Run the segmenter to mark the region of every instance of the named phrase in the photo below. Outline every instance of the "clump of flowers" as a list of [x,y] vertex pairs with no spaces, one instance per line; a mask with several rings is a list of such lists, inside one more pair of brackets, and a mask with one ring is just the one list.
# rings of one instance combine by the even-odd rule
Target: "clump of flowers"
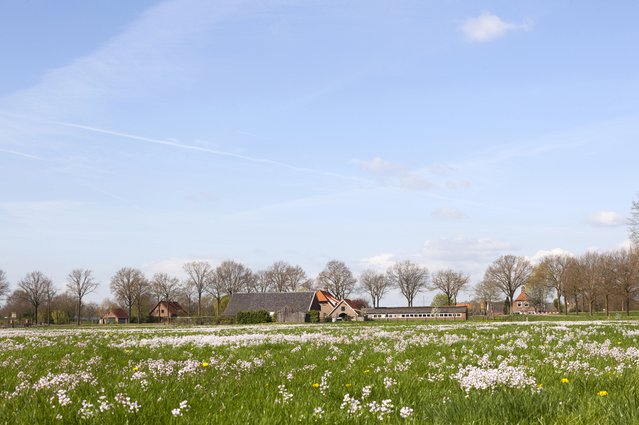
[[175,417],[179,417],[183,416],[183,412],[190,410],[190,406],[188,406],[188,401],[186,400],[182,400],[184,401],[180,402],[179,407],[176,408],[171,410],[172,415]]
[[536,383],[534,378],[527,375],[523,368],[519,368],[502,363],[496,368],[490,368],[484,369],[470,365],[460,369],[456,374],[452,375],[452,378],[457,380],[460,386],[468,393],[471,389],[484,390],[488,389],[493,390],[500,386],[512,388],[517,388],[534,387]]
[[283,404],[288,404],[293,397],[293,396],[294,395],[289,392],[284,384],[282,384],[278,386],[278,397],[275,401],[276,403]]
[[323,408],[321,407],[316,407],[313,412],[313,416],[318,417],[316,418],[321,418],[325,412]]
[[409,407],[402,407],[400,410],[400,415],[403,419],[407,419],[413,415],[413,409]]
[[384,381],[384,387],[388,389],[397,384],[396,380],[390,377],[385,377],[383,383]]
[[608,396],[608,392],[604,390],[602,390],[597,393],[597,395],[600,397],[604,397]]
[[392,413],[394,407],[391,399],[385,399],[380,403],[373,401],[368,404],[369,412],[374,415],[376,415],[379,420],[383,421],[386,415]]
[[348,393],[346,393],[340,406],[340,410],[346,410],[349,415],[357,415],[361,414],[362,405],[360,401],[352,397]]
[[365,386],[362,390],[362,399],[365,399],[369,397],[370,396],[372,387],[369,385],[370,386]]
[[570,382],[569,379],[564,377],[565,378],[561,378],[560,382],[564,384],[566,384]]

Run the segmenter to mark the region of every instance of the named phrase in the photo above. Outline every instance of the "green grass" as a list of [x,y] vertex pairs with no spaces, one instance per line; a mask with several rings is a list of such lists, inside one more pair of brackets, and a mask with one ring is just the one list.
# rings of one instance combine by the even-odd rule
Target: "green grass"
[[[118,326],[82,328],[11,330],[0,331],[0,423],[5,424],[121,424],[172,423],[197,424],[380,423],[569,424],[598,423],[639,423],[639,339],[639,322],[599,321],[505,323],[442,322],[435,324],[421,322],[351,323],[293,326],[276,325],[214,328],[147,326]],[[463,388],[459,374],[466,366],[477,366],[476,373],[485,380],[493,369],[504,383],[492,385],[487,379],[489,388]],[[363,406],[352,414],[342,407],[346,393]],[[370,403],[382,404],[387,399],[392,406],[386,414],[372,413]],[[130,412],[117,395],[138,403],[139,409]],[[503,380],[510,373],[523,375],[525,383]],[[184,400],[188,405],[178,417],[171,414]],[[403,419],[400,412],[403,407],[413,409],[412,414]],[[61,405],[59,391],[70,400],[68,405]],[[93,404],[82,416],[82,402]],[[48,375],[51,380],[44,385],[36,384]],[[323,410],[321,417],[313,413],[317,407]],[[598,391],[607,391],[607,396],[598,396]],[[285,393],[293,395],[284,403]],[[367,387],[371,394],[362,396]]]

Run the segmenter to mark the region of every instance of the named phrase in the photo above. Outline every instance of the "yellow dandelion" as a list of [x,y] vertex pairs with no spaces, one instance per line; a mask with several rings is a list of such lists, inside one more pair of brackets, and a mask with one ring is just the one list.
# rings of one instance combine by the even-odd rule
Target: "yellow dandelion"
[[565,378],[562,378],[560,382],[566,384],[570,382],[569,379],[564,377]]
[[597,394],[599,397],[603,397],[608,396],[608,392],[604,390],[602,390],[597,393]]
[[201,366],[204,367],[208,367],[209,365],[209,363],[207,362],[202,362]]
[[317,383],[313,383],[312,386],[314,388],[319,388],[320,386],[321,385]]
[[350,388],[352,385],[349,383],[345,384],[346,389],[347,388]]
[[371,372],[369,371],[371,370],[367,369],[362,372],[365,374],[367,374]]
[[138,367],[134,367],[133,370],[135,372],[139,370],[139,368]]

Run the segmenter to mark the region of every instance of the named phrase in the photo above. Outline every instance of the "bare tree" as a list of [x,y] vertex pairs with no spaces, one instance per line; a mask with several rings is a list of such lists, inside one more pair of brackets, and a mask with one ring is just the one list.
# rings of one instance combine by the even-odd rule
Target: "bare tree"
[[[566,295],[566,268],[570,257],[566,255],[558,255],[555,254],[544,257],[536,268],[536,272],[540,278],[544,280],[547,285],[556,291],[558,302],[558,310],[560,314],[562,310],[561,298],[564,297],[564,301],[567,302]],[[568,314],[568,309],[566,308],[564,313]]]
[[493,313],[492,308],[493,303],[497,301],[501,292],[498,286],[494,282],[490,281],[483,281],[476,285],[475,290],[475,295],[479,300],[485,304],[485,310],[486,314]]
[[538,266],[533,268],[533,270],[526,284],[521,290],[524,291],[528,298],[529,303],[538,311],[545,311],[548,297],[552,288],[546,281],[541,268]]
[[610,297],[618,292],[619,288],[617,282],[615,258],[613,253],[608,252],[600,255],[598,266],[598,272],[600,292],[604,299],[606,315],[610,317]]
[[630,309],[630,302],[632,298],[639,290],[639,250],[634,249],[630,250],[621,249],[617,251],[613,254],[615,264],[617,284],[624,301],[626,314],[629,315]]
[[452,305],[456,304],[459,291],[466,287],[470,279],[470,276],[461,272],[450,269],[435,272],[432,278],[432,284],[427,288],[431,290],[440,290],[447,298],[447,305]]
[[142,315],[143,307],[142,309],[143,304],[148,303],[148,299],[151,293],[151,286],[149,281],[140,271],[140,277],[133,280],[132,285],[132,289],[133,297],[137,310],[137,321],[140,325]]
[[254,288],[254,292],[259,292],[261,293],[270,292],[272,288],[271,285],[271,281],[266,270],[262,270],[254,273],[253,280]]
[[38,309],[42,303],[46,300],[47,294],[47,289],[51,285],[51,280],[39,271],[34,271],[27,274],[18,284],[18,286],[22,291],[21,293],[25,300],[30,303],[34,310],[34,323],[38,323]]
[[0,269],[0,299],[1,299],[8,295],[9,291],[9,283],[6,277],[6,275],[4,271]]
[[52,301],[57,292],[56,288],[53,285],[53,281],[49,279],[45,281],[44,288],[46,303],[47,316],[46,320],[48,326],[51,322],[51,307]]
[[593,252],[587,252],[578,258],[580,279],[582,283],[582,292],[584,296],[588,301],[588,306],[589,314],[593,315],[593,306],[597,297],[600,292],[600,281],[601,271],[600,267],[601,258],[600,254]]
[[76,269],[71,271],[67,277],[67,289],[76,300],[77,312],[77,325],[80,325],[81,320],[82,299],[88,294],[96,290],[98,286],[98,284],[92,276],[92,271],[88,269]]
[[373,307],[379,307],[382,298],[392,287],[392,282],[386,278],[386,277],[383,273],[379,273],[372,270],[364,270],[360,276],[360,281],[363,291],[367,293],[371,298]]
[[155,273],[151,281],[151,286],[153,294],[158,298],[158,301],[166,301],[167,303],[173,301],[180,288],[180,283],[179,278],[173,277],[166,273]]
[[209,293],[215,298],[216,302],[216,307],[215,312],[216,318],[219,318],[220,312],[220,308],[222,299],[226,296],[226,289],[225,282],[218,279],[217,272],[211,275],[210,275],[207,283],[206,290]]
[[186,310],[188,314],[188,316],[192,316],[193,308],[194,301],[197,296],[197,291],[195,285],[189,280],[187,280],[178,288],[177,295],[184,303],[180,303],[184,306],[186,306]]
[[293,266],[283,261],[277,261],[264,271],[263,277],[264,281],[261,286],[265,286],[276,292],[283,292],[296,291],[302,288],[308,287],[308,278],[304,270],[299,266]]
[[351,271],[343,262],[336,260],[330,260],[327,264],[323,271],[318,274],[317,281],[318,286],[331,292],[337,299],[344,299],[348,297],[355,287],[357,281],[353,276]]
[[414,299],[418,293],[428,288],[429,274],[428,269],[406,260],[406,261],[396,263],[387,270],[387,278],[392,285],[399,288],[400,291],[407,300],[409,308],[413,306]]
[[[115,273],[111,280],[110,285],[111,291],[120,304],[126,307],[130,318],[132,317],[132,309],[138,300],[139,293],[145,279],[143,273],[137,269],[129,267],[123,267]],[[139,324],[140,315],[138,311],[138,322]]]
[[580,310],[579,307],[579,298],[583,290],[583,283],[581,277],[581,269],[578,259],[570,257],[567,261],[564,273],[565,284],[564,285],[566,304],[566,310],[569,311],[569,304],[568,299],[570,298],[574,304],[574,311],[578,314]]
[[287,273],[287,269],[291,266],[283,261],[277,261],[270,266],[265,272],[265,278],[268,282],[268,286],[275,292],[287,292],[289,289],[289,285]]
[[215,270],[215,281],[223,286],[225,294],[232,296],[235,293],[239,292],[248,286],[253,278],[251,270],[242,264],[231,260],[228,260],[221,263]]
[[635,248],[639,248],[639,196],[638,199],[632,202],[631,213],[629,220],[629,237]]
[[197,317],[201,316],[201,305],[202,295],[205,290],[209,277],[214,271],[213,267],[208,262],[202,261],[195,261],[184,264],[184,269],[188,276],[188,280],[187,281],[188,285],[192,286],[197,296]]
[[306,273],[301,266],[297,265],[295,266],[291,266],[287,269],[288,283],[288,289],[293,292],[303,290],[308,290],[312,285],[311,280],[307,277]]
[[484,280],[494,284],[505,294],[509,314],[511,310],[514,294],[521,286],[525,285],[532,271],[532,266],[529,260],[524,257],[518,257],[511,255],[505,255],[494,261],[487,269],[484,276]]

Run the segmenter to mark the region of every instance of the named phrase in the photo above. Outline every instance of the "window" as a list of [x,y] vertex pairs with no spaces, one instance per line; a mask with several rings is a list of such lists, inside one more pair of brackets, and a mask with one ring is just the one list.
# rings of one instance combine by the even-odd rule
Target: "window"
[[518,307],[522,307],[522,302],[518,302],[517,305]]
[[527,302],[525,302],[524,305],[525,307],[529,307],[529,303]]
[[342,313],[343,312],[346,310],[345,306],[342,306],[341,309]]

